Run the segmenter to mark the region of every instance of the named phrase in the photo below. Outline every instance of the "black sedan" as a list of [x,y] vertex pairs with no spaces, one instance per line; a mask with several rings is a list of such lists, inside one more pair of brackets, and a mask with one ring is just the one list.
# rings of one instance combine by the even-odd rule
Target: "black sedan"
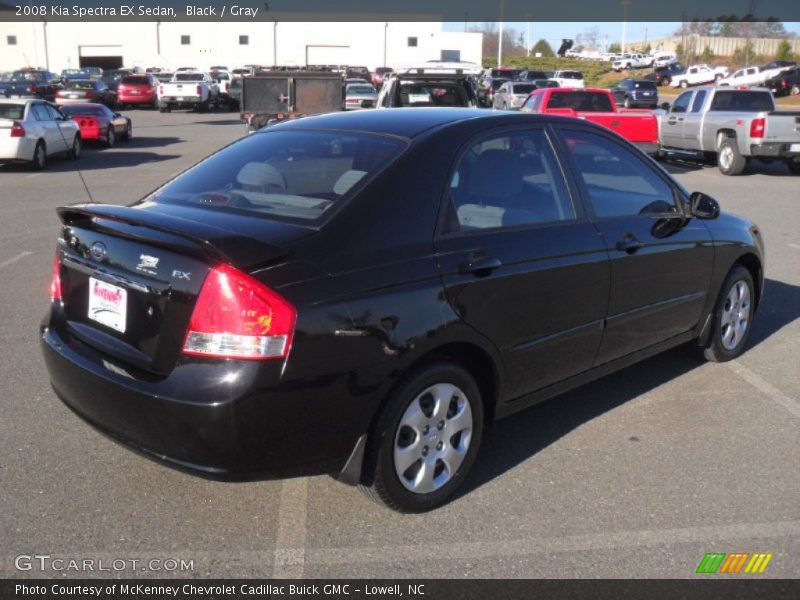
[[688,193],[652,160],[611,132],[587,122],[563,117],[454,109],[401,109],[310,117],[270,127],[226,147],[130,207],[90,204],[59,208],[62,226],[52,273],[51,307],[40,329],[44,357],[55,392],[83,419],[127,444],[172,465],[209,476],[234,479],[330,472],[396,511],[425,511],[445,503],[462,483],[476,457],[484,430],[496,420],[679,344],[694,344],[712,361],[729,361],[744,350],[763,288],[763,241],[756,225],[720,211],[717,202],[700,192]]
[[55,100],[57,105],[62,106],[72,104],[97,103],[112,107],[116,104],[117,93],[108,87],[102,80],[90,80],[72,80],[67,82],[62,89],[57,92]]

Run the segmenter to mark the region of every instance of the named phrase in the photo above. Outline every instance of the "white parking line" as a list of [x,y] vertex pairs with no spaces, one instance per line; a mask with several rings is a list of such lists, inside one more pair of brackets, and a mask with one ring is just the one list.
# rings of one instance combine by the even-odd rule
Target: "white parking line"
[[308,478],[296,478],[283,481],[278,511],[278,526],[272,576],[274,578],[302,578],[305,564],[305,546],[307,531],[307,510]]
[[15,263],[21,259],[34,253],[31,251],[23,251],[17,255],[0,263],[0,270],[10,265]]
[[800,417],[800,403],[788,396],[748,368],[735,361],[734,362],[724,363],[724,366],[731,370],[742,379],[760,391],[769,398],[786,409],[797,417]]

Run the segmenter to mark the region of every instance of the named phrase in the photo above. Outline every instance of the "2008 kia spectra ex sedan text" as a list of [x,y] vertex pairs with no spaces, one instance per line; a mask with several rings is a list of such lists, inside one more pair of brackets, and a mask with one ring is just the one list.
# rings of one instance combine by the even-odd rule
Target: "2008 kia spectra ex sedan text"
[[597,126],[569,118],[455,109],[400,109],[311,117],[270,127],[224,148],[132,206],[82,205],[58,209],[63,224],[52,273],[52,304],[40,331],[46,363],[57,395],[87,421],[129,445],[176,466],[225,479],[329,472],[361,486],[372,498],[400,511],[424,511],[442,504],[457,490],[475,460],[485,424],[680,343],[700,345],[709,360],[726,361],[742,353],[763,288],[763,241],[755,224],[721,212],[716,201],[700,193],[688,194],[657,165],[624,140]]

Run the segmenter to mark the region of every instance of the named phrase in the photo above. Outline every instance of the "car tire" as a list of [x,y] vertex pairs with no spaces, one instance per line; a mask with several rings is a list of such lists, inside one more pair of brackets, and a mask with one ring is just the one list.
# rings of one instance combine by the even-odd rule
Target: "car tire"
[[684,80],[685,81],[681,81],[680,86],[683,89],[687,89],[688,87],[688,82]]
[[630,98],[626,96],[623,103],[624,108],[631,108],[631,103]]
[[47,154],[45,142],[41,140],[36,143],[36,145],[31,163],[32,170],[41,171],[45,169],[47,165]]
[[132,124],[130,120],[127,121],[126,131],[123,138],[125,141],[129,141],[132,139],[133,135]]
[[71,159],[77,160],[81,157],[82,153],[82,140],[80,136],[76,134],[74,138],[72,147],[68,154]]
[[459,488],[474,462],[482,439],[483,421],[483,403],[480,390],[474,379],[460,366],[451,362],[437,362],[415,371],[407,377],[391,395],[378,416],[368,436],[360,489],[372,500],[399,512],[416,513],[432,510],[446,503]]
[[116,135],[114,129],[114,127],[110,125],[107,130],[106,134],[105,141],[106,146],[110,148],[114,146],[116,142]]
[[800,175],[800,161],[788,160],[786,164],[789,171],[792,175]]
[[800,85],[796,84],[794,85],[793,85],[790,91],[791,96],[792,95],[800,95]]
[[738,144],[735,138],[726,137],[722,141],[719,146],[717,154],[717,164],[721,173],[728,176],[735,176],[742,173],[747,163],[746,158],[741,155],[739,151]]
[[728,274],[720,290],[712,316],[712,329],[710,338],[703,351],[705,358],[712,362],[726,362],[739,356],[743,351],[751,330],[756,300],[754,283],[750,271],[740,265],[735,265]]

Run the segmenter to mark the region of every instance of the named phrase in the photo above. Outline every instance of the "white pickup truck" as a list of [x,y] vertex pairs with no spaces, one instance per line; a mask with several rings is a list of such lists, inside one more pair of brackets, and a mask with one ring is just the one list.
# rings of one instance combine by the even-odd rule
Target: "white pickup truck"
[[219,87],[215,80],[207,74],[199,72],[180,71],[175,74],[170,82],[160,84],[158,90],[158,100],[160,112],[168,112],[173,109],[186,108],[193,109],[203,113],[219,103]]
[[690,65],[684,73],[672,76],[670,86],[675,88],[677,87],[686,88],[690,86],[707,84],[717,82],[728,76],[728,68],[723,66],[713,68],[706,64]]
[[640,68],[644,68],[653,65],[653,57],[638,53],[630,54],[626,53],[612,63],[612,69],[618,72],[625,69]]

